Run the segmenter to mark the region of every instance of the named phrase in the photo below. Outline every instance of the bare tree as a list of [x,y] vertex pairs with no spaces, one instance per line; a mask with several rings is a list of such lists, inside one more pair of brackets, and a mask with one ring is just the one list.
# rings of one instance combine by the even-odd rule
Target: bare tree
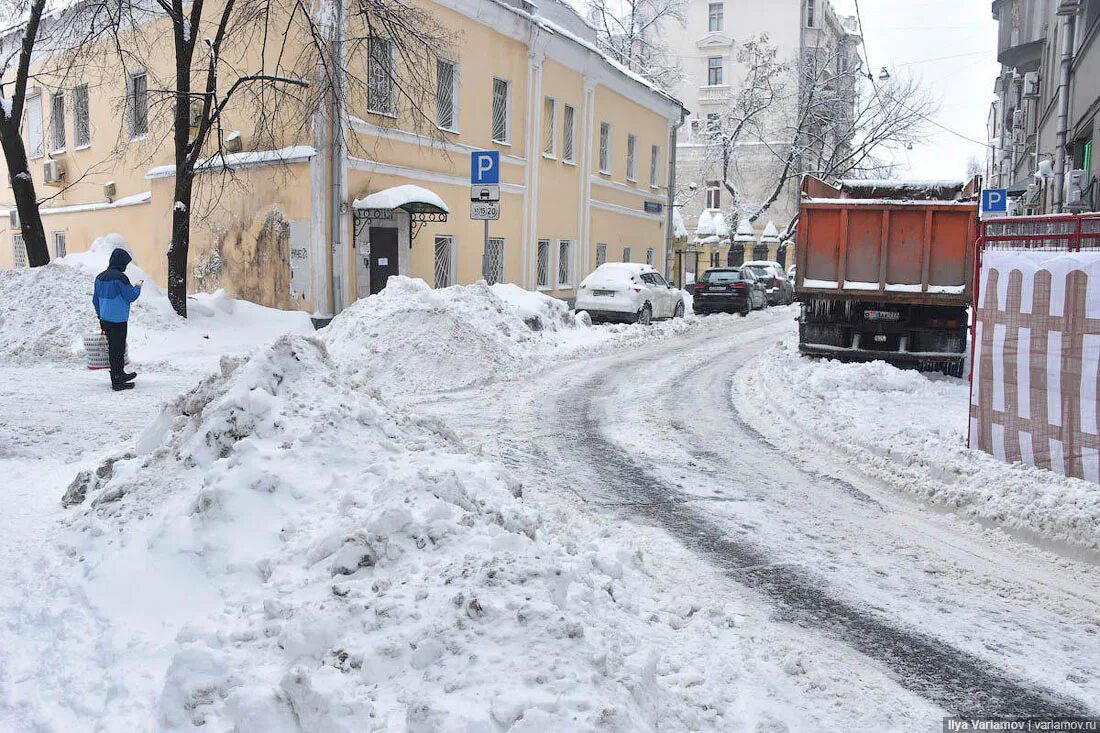
[[682,73],[680,69],[669,63],[670,54],[664,35],[666,28],[684,25],[686,0],[585,0],[589,19],[595,25],[601,47],[611,57],[630,70],[645,77],[661,88],[669,89],[680,80]]

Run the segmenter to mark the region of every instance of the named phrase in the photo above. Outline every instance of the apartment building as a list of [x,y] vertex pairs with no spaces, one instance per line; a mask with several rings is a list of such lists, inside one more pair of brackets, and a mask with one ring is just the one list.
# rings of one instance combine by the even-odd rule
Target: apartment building
[[743,221],[747,205],[767,201],[778,178],[777,170],[793,144],[783,117],[791,114],[792,99],[776,105],[762,121],[760,135],[741,135],[733,146],[729,177],[743,204],[740,209],[723,183],[721,141],[715,133],[724,115],[735,114],[734,98],[745,82],[746,63],[738,57],[745,42],[766,33],[768,44],[777,50],[777,60],[794,65],[801,61],[831,66],[831,72],[846,87],[850,106],[854,105],[854,88],[845,73],[857,65],[859,33],[854,19],[838,15],[827,0],[776,0],[764,3],[747,0],[687,0],[685,27],[674,31],[665,28],[665,37],[672,41],[672,52],[683,73],[681,83],[672,90],[692,113],[679,137],[677,152],[677,200],[690,236],[676,261],[726,264],[732,248],[734,258],[794,259],[774,231],[785,231],[798,210],[798,180],[790,181],[767,211],[754,222]]
[[[225,288],[230,294],[277,307],[309,310],[324,318],[381,289],[391,274],[411,275],[439,287],[476,281],[507,282],[568,298],[587,273],[604,260],[663,263],[673,218],[669,200],[670,153],[684,112],[679,102],[601,55],[593,31],[568,4],[557,0],[425,0],[425,7],[454,40],[423,72],[431,81],[436,130],[428,136],[410,123],[391,78],[403,72],[386,37],[371,38],[372,51],[348,63],[363,65],[365,78],[380,80],[360,102],[350,100],[334,122],[325,110],[303,110],[263,145],[254,120],[232,114],[219,150],[214,149],[198,178],[190,259],[192,290]],[[170,45],[165,35],[164,54],[145,53],[147,66],[80,79],[37,76],[25,113],[25,138],[39,197],[51,197],[42,210],[47,234],[57,253],[83,251],[97,236],[116,231],[129,241],[138,264],[164,285],[175,172],[166,135],[169,115],[150,90],[168,87],[172,71]],[[501,160],[501,218],[488,226],[470,218],[470,153],[479,150],[498,150]],[[8,211],[7,246],[0,247],[0,268],[23,265],[18,224]]]
[[1003,69],[994,84],[994,99],[989,112],[986,187],[1008,189],[1013,213],[1026,214],[1097,210],[1100,204],[1100,162],[1092,149],[1100,129],[1100,0],[996,0],[992,7],[994,19],[998,21],[998,59]]

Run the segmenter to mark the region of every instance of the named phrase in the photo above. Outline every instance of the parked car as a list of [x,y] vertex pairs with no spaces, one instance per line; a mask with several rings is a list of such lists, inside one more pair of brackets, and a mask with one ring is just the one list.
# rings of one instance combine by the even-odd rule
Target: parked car
[[794,291],[793,300],[795,301],[799,301],[799,296],[797,290],[794,290],[796,279],[797,270],[796,265],[791,265],[787,271],[787,279],[790,283]]
[[767,288],[768,300],[769,305],[786,305],[794,302],[794,290],[793,283],[788,279],[779,263],[772,261],[752,261],[744,263],[743,267],[751,269],[759,277],[764,280]]
[[685,310],[683,291],[668,283],[656,269],[649,265],[630,263],[606,263],[599,266],[581,282],[577,292],[575,310],[587,312],[594,322],[610,321],[649,324],[653,319],[676,318],[683,317]]
[[751,310],[762,309],[767,305],[766,286],[748,268],[726,267],[706,270],[695,285],[693,295],[693,309],[696,314],[720,312],[739,313],[745,317]]

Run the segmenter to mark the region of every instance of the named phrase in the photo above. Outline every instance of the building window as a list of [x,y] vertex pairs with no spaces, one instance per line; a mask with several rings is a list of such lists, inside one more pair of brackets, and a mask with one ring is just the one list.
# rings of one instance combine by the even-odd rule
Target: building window
[[811,28],[815,26],[815,0],[806,0],[806,25]]
[[439,59],[437,63],[437,125],[444,130],[454,132],[458,129],[457,103],[458,99],[457,86],[457,70],[455,62]]
[[607,262],[607,244],[597,244],[596,251],[596,258],[595,263],[597,267]]
[[632,246],[624,246],[622,256],[622,262],[626,263],[630,263],[632,260]]
[[713,138],[719,137],[721,130],[721,123],[719,113],[708,113],[707,116],[705,126],[705,132],[708,137]]
[[487,241],[485,251],[483,255],[483,279],[490,285],[504,282],[504,270],[505,240],[501,238],[491,238]]
[[544,137],[543,146],[543,155],[550,157],[554,157],[555,147],[556,100],[548,97],[544,99],[543,122],[543,133]]
[[636,181],[637,155],[636,157],[637,139],[635,134],[629,134],[627,140],[627,169],[626,176],[629,181]]
[[563,110],[562,151],[562,161],[572,163],[575,159],[575,108],[567,104]]
[[723,85],[723,61],[722,57],[708,57],[707,61],[708,67],[708,86]]
[[90,143],[89,100],[88,87],[85,83],[73,89],[74,140],[75,148],[87,147]]
[[510,82],[494,77],[493,84],[492,113],[492,140],[499,143],[505,143],[509,142],[510,128],[509,114],[510,98]]
[[657,187],[659,182],[659,171],[660,147],[654,144],[651,149],[650,183],[651,187]]
[[706,208],[711,209],[720,209],[720,187],[718,181],[708,181],[706,185]]
[[536,281],[538,289],[548,289],[551,287],[550,278],[550,240],[539,240],[537,244]]
[[43,115],[41,93],[26,97],[24,119],[27,132],[27,154],[31,159],[41,157],[44,153],[43,126]]
[[435,288],[444,288],[455,284],[454,268],[456,259],[454,237],[447,235],[435,236],[435,257],[434,262]]
[[646,264],[653,266],[655,263],[655,248],[647,248],[646,253]]
[[709,4],[708,15],[708,28],[709,32],[719,32],[723,30],[724,14],[724,4],[720,2]]
[[572,242],[569,240],[560,240],[558,244],[558,288],[564,288],[569,287],[572,283]]
[[367,105],[369,112],[387,115],[395,115],[393,44],[389,39],[377,37],[370,37],[369,42]]
[[52,95],[51,100],[51,115],[50,124],[51,152],[57,152],[64,151],[66,147],[65,112],[65,101],[63,92],[59,92]]
[[142,70],[130,74],[128,78],[128,106],[129,130],[131,139],[138,139],[144,137],[148,134],[148,103],[147,80],[146,72]]
[[604,122],[600,124],[599,153],[599,169],[601,173],[610,174],[611,170],[611,127],[609,123]]
[[28,262],[27,253],[22,233],[12,233],[13,262],[15,267],[28,267]]
[[66,256],[67,252],[67,239],[66,232],[62,231],[53,231],[54,257],[57,258],[61,258]]

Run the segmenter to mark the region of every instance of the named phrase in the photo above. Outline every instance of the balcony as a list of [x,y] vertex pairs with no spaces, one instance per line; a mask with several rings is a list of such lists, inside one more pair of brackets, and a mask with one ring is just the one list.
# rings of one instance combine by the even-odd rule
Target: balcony
[[699,87],[699,92],[698,101],[700,105],[720,105],[725,104],[729,101],[730,95],[730,85],[707,85]]

